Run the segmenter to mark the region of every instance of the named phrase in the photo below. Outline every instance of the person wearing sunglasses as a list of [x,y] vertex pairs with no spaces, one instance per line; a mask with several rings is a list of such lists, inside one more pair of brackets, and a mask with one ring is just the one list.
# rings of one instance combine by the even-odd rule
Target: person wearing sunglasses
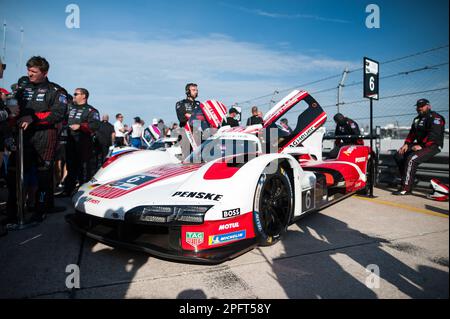
[[121,113],[117,113],[119,114],[116,114],[116,122],[114,123],[115,137],[114,146],[125,146],[126,144],[125,138],[128,132],[127,131],[123,123],[124,117]]
[[98,110],[92,106],[88,104],[89,92],[86,88],[76,88],[73,94],[73,104],[69,106],[67,115],[68,135],[66,149],[66,155],[68,174],[65,180],[64,186],[65,190],[59,197],[71,196],[75,190],[77,181],[81,185],[90,180],[95,173],[96,165],[95,147],[94,142],[94,137],[100,125],[100,116]]
[[401,180],[401,185],[399,189],[392,194],[400,196],[410,195],[412,190],[418,165],[429,160],[441,151],[443,146],[445,123],[444,117],[437,113],[431,110],[431,104],[427,99],[423,98],[418,100],[415,104],[418,116],[414,118],[410,131],[403,145],[394,156],[396,162],[400,172]]

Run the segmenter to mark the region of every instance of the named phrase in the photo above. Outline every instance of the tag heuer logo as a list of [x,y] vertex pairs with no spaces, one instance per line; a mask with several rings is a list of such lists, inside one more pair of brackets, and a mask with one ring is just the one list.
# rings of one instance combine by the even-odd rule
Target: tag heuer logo
[[195,248],[204,242],[204,233],[202,232],[186,232],[186,243],[187,243]]

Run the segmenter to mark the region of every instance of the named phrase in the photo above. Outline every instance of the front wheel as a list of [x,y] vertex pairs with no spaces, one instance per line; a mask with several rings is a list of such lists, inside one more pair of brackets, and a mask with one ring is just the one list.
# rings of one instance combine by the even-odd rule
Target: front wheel
[[254,213],[255,229],[260,238],[260,245],[265,246],[269,246],[276,243],[286,231],[290,220],[293,207],[293,193],[290,179],[285,169],[279,166],[274,173],[267,173],[268,169],[260,176],[255,193],[254,202]]

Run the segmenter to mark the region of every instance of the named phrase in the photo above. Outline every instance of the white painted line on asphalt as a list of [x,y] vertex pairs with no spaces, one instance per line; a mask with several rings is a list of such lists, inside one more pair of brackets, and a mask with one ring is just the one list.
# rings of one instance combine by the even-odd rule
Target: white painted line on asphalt
[[423,209],[403,204],[399,203],[397,203],[385,200],[382,200],[374,198],[368,198],[357,195],[358,196],[354,196],[354,198],[375,203],[394,207],[423,214],[428,215],[445,218],[449,218],[449,216],[448,215],[432,211],[427,209]]
[[18,245],[23,245],[43,235],[41,234],[40,234],[36,236],[21,243]]

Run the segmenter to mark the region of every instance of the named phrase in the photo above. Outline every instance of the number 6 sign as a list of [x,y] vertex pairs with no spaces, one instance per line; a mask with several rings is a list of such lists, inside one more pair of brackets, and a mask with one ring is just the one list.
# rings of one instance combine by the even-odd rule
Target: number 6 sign
[[364,97],[373,99],[378,100],[379,98],[379,63],[371,59],[364,57]]

